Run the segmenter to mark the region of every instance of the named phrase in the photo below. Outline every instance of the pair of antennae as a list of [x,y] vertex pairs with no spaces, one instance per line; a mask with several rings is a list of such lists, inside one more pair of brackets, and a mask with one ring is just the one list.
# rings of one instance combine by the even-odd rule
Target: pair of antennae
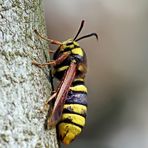
[[92,33],[81,37],[77,39],[77,38],[81,31],[84,25],[84,22],[86,21],[82,20],[81,24],[77,33],[73,40],[75,41],[79,41],[80,40],[88,37],[95,36],[98,41],[98,35],[96,33]]
[[[77,33],[73,40],[74,41],[79,41],[79,40],[93,36],[95,36],[98,41],[98,35],[96,33],[92,33],[81,37],[77,39],[78,36],[82,30],[83,26],[84,26],[84,22],[86,21],[82,20],[81,23],[81,24]],[[49,41],[53,44],[62,45],[62,43],[60,41],[54,40],[47,38],[40,34],[39,34],[37,30],[34,30],[35,33],[43,39]]]

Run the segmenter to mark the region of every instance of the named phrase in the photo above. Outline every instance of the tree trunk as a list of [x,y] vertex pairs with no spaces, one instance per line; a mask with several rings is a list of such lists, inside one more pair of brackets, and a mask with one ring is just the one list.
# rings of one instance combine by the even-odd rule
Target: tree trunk
[[47,112],[40,112],[39,109],[43,107],[43,104],[47,98],[49,98],[51,87],[43,71],[32,64],[32,60],[35,59],[40,62],[42,62],[38,59],[42,59],[44,63],[45,61],[44,49],[48,49],[48,43],[42,40],[37,37],[33,30],[36,29],[40,32],[45,33],[45,24],[41,4],[41,0],[2,0],[0,3],[0,126],[0,147],[17,148],[42,148],[46,147],[53,148],[57,148],[58,146],[56,138],[56,134],[55,129],[49,130],[44,130],[44,124]]

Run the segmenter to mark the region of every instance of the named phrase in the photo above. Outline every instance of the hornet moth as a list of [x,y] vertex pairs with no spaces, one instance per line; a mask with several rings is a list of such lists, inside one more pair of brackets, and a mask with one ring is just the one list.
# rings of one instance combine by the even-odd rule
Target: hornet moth
[[60,82],[56,90],[49,99],[46,103],[48,104],[50,101],[54,99],[54,104],[53,109],[50,115],[47,120],[48,127],[50,127],[57,126],[58,134],[58,136],[61,142],[65,144],[70,144],[81,132],[85,124],[87,109],[87,88],[85,85],[85,77],[87,70],[87,62],[86,55],[84,51],[80,46],[78,42],[79,40],[93,36],[95,36],[97,40],[99,36],[95,33],[93,33],[77,38],[80,33],[84,25],[84,20],[82,20],[81,24],[77,33],[74,38],[66,40],[67,41],[62,42],[55,40],[50,39],[45,37],[40,34],[35,29],[35,33],[42,38],[49,41],[51,44],[55,44],[59,46],[57,50],[53,52],[53,60],[43,64],[41,64],[35,61],[31,62],[35,65],[41,67],[49,66],[49,65],[53,67],[53,73],[52,71],[53,76],[59,80]]

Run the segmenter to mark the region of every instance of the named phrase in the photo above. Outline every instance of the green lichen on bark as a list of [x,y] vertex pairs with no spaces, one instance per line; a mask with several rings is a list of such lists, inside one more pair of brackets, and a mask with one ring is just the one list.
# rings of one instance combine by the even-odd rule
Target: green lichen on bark
[[45,26],[44,17],[41,4],[41,0],[3,0],[0,3],[0,126],[0,147],[25,147],[29,148],[38,147],[43,147],[58,148],[56,137],[55,129],[48,131],[44,131],[44,122],[46,117],[46,113],[39,112],[39,110],[43,105],[44,101],[49,97],[51,89],[48,81],[45,75],[42,70],[32,65],[31,63],[34,58],[38,60],[42,59],[42,62],[45,61],[45,57],[43,49],[48,49],[48,45],[46,41],[41,40],[34,34],[33,30],[36,29],[43,33],[46,33]]

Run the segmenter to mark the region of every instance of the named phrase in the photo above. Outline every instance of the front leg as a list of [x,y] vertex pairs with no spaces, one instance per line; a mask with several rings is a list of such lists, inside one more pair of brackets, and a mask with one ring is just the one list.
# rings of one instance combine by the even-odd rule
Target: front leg
[[43,64],[36,62],[38,61],[33,60],[32,63],[32,64],[37,66],[41,68],[45,68],[43,67],[50,65],[54,66],[59,64],[63,62],[70,54],[70,52],[66,52],[64,53],[59,57],[55,60],[52,60],[46,63],[43,63]]
[[37,67],[43,68],[49,65],[53,65],[54,66],[56,64],[54,60],[52,61],[48,61],[50,62],[44,63],[43,64],[36,62],[38,61],[33,60],[32,63],[34,65],[39,66]]

